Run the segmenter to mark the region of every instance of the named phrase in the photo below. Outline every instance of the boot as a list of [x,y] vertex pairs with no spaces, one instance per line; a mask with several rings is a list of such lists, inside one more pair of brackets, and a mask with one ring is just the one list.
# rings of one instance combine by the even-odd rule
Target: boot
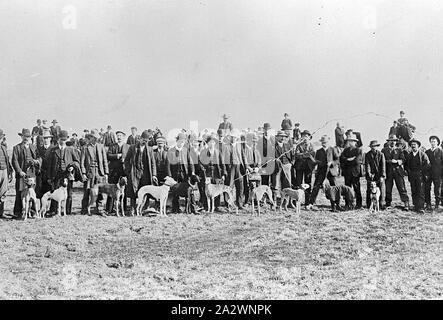
[[407,202],[404,202],[404,211],[410,211],[410,208],[409,201],[405,201]]

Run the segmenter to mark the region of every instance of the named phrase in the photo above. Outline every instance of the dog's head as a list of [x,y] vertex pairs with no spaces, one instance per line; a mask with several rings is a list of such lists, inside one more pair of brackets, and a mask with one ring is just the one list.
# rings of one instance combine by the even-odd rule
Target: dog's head
[[371,192],[375,193],[376,192],[378,187],[377,188],[377,184],[376,181],[371,181],[370,186]]
[[127,185],[127,177],[122,176],[122,177],[119,178],[119,182],[117,183],[121,186],[119,187],[123,187]]
[[164,180],[165,180],[164,183],[164,185],[168,186],[172,186],[176,184],[177,184],[177,180],[176,182],[172,177],[166,176]]
[[307,184],[302,184],[300,187],[300,189],[305,190],[309,189],[311,187]]
[[250,181],[250,189],[253,190],[257,187],[257,182],[255,181]]
[[205,183],[206,185],[211,184],[211,180],[213,180],[209,177],[206,177],[205,179]]
[[35,178],[33,177],[25,177],[24,181],[27,187],[30,188],[34,186],[35,186]]
[[190,179],[189,177],[189,182],[191,185],[195,185],[200,182],[200,178],[197,175],[193,174],[195,175],[191,175]]
[[61,186],[63,187],[67,187],[68,185],[68,179],[66,178],[65,177],[62,181]]

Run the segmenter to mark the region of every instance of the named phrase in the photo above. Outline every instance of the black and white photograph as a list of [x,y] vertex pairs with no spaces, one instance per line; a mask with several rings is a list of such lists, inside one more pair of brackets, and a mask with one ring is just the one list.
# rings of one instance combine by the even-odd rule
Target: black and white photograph
[[[277,310],[276,300],[443,300],[443,39],[443,1],[430,0],[0,0],[0,300],[106,300],[183,301],[167,308],[163,318],[216,318],[222,315],[272,316]],[[202,305],[213,300],[213,307]]]

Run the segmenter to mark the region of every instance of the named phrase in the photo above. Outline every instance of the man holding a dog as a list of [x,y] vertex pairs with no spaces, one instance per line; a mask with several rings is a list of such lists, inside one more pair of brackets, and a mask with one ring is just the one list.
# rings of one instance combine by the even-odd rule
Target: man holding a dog
[[353,188],[356,196],[356,209],[360,209],[362,206],[362,197],[360,183],[360,177],[362,176],[362,172],[361,165],[363,160],[362,149],[357,147],[358,139],[354,134],[349,134],[346,139],[347,147],[343,151],[340,157],[340,162],[343,176],[345,180],[345,185]]
[[[82,202],[82,212],[84,215],[87,211],[91,189],[94,185],[107,182],[109,172],[107,154],[104,145],[99,143],[100,135],[97,130],[91,130],[91,134],[88,134],[88,144],[81,149],[80,164],[82,179],[84,183],[83,189],[84,191]],[[100,196],[97,200],[98,207],[100,208],[101,198]]]
[[40,170],[41,164],[41,159],[36,150],[36,146],[31,144],[32,135],[29,129],[22,129],[22,133],[19,133],[23,141],[17,145],[13,147],[12,165],[14,169],[16,181],[15,186],[16,194],[14,208],[14,216],[19,217],[22,212],[22,207],[21,192],[25,187],[25,177],[36,177]]
[[146,185],[151,185],[158,184],[156,163],[153,150],[148,144],[150,139],[150,134],[146,129],[142,134],[140,140],[135,145],[131,145],[124,161],[124,169],[128,180],[128,184],[126,189],[127,197],[131,199],[131,213],[133,214],[136,209],[136,203],[137,193],[140,188]]
[[5,139],[5,135],[2,129],[0,129],[0,218],[2,218],[4,213],[4,204],[6,196],[6,193],[8,190],[9,183],[11,183],[13,178],[12,173],[13,175],[13,170],[10,162],[8,153],[7,148],[2,144]]
[[411,139],[408,143],[412,150],[406,156],[405,168],[408,174],[409,181],[410,183],[414,209],[417,213],[424,214],[425,192],[425,183],[429,178],[430,163],[428,157],[424,151],[420,150],[421,142],[415,139]]
[[433,184],[434,188],[435,202],[435,209],[438,210],[441,200],[441,185],[443,170],[443,151],[440,145],[440,138],[434,135],[429,138],[429,140],[432,147],[425,152],[428,157],[430,162],[430,175],[428,179],[425,184],[425,195],[426,209],[432,211],[431,198],[431,185]]
[[68,179],[66,206],[66,214],[70,215],[72,212],[72,203],[73,185],[75,178],[75,172],[77,172],[78,181],[80,178],[80,160],[77,152],[73,146],[67,146],[66,143],[68,139],[68,132],[64,130],[60,130],[58,138],[58,144],[50,150],[48,168],[49,168],[48,177],[48,184],[52,184],[52,190],[56,190],[62,185],[65,178]]
[[371,202],[371,182],[376,182],[377,186],[380,190],[381,193],[379,201],[380,208],[384,209],[385,191],[386,165],[384,154],[377,148],[381,146],[376,140],[372,140],[369,145],[370,151],[365,154],[365,170],[367,183],[366,196],[366,204],[369,209]]
[[396,143],[399,141],[396,135],[390,135],[387,141],[387,146],[382,151],[385,157],[386,165],[386,178],[385,182],[386,192],[385,196],[386,208],[391,207],[392,201],[392,192],[394,181],[399,193],[401,201],[404,203],[404,209],[409,211],[409,197],[407,192],[404,178],[405,176],[404,164],[406,159],[404,153],[401,149],[396,147]]
[[323,182],[327,179],[332,187],[336,185],[336,178],[339,174],[340,151],[338,146],[333,147],[329,145],[330,138],[326,135],[323,135],[320,140],[322,147],[317,150],[315,154],[315,160],[317,164],[317,167],[313,189],[311,195],[310,202],[310,206],[315,205],[316,199],[320,190],[323,186]]

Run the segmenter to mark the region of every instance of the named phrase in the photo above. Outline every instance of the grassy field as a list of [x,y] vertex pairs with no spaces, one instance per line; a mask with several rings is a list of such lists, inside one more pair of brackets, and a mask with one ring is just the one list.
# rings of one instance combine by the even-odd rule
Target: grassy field
[[[122,218],[78,215],[27,221],[0,220],[0,298],[7,299],[277,299],[442,299],[443,279],[443,219],[441,213],[416,214],[395,209],[377,214],[370,214],[365,210],[333,214],[323,207],[320,211],[304,211],[299,215],[268,211],[260,217],[252,217],[249,212],[241,211],[238,216],[225,213],[194,215],[169,215],[165,217],[126,217]],[[80,192],[76,191],[74,202],[74,212],[79,212]],[[13,202],[13,190],[9,191],[6,206],[10,212]],[[324,196],[320,195],[320,202],[326,204]]]

